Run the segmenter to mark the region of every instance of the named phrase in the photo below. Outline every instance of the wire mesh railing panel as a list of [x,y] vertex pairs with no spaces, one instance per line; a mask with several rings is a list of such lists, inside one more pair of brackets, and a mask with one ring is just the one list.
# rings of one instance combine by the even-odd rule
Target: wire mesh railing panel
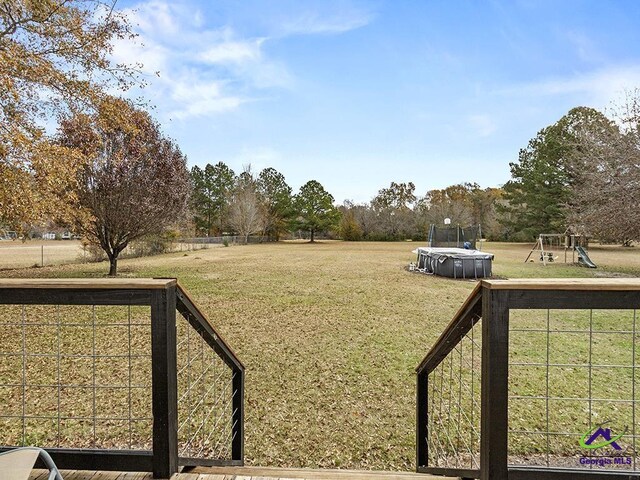
[[8,446],[36,445],[42,447],[105,449],[151,450],[152,440],[150,308],[137,306],[73,305],[0,305],[0,444]]
[[481,400],[480,393],[481,371],[481,334],[480,323],[474,324],[475,320],[469,319],[469,328],[466,334],[439,364],[428,374],[427,437],[428,467],[435,468],[478,469],[480,449],[480,408]]
[[235,435],[234,424],[233,398],[240,393],[233,390],[234,372],[182,315],[178,314],[177,319],[178,430],[178,456],[188,458],[201,458],[215,460],[232,460],[232,441]]
[[529,466],[638,471],[640,467],[637,449],[639,438],[637,387],[640,373],[637,369],[640,353],[638,349],[637,310],[602,310],[590,309],[578,310],[543,309],[539,310],[510,310],[509,378],[509,463]]

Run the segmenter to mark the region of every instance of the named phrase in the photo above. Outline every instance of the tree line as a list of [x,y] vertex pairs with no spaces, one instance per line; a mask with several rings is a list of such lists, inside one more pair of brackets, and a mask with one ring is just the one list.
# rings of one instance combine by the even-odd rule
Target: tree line
[[441,224],[444,218],[450,218],[454,224],[468,225],[481,223],[487,235],[498,235],[500,231],[495,205],[502,193],[500,189],[494,188],[483,189],[476,184],[469,183],[451,186],[441,190],[432,190],[422,197],[415,196],[415,186],[412,182],[402,183],[391,182],[390,187],[381,189],[370,202],[357,204],[348,200],[336,207],[333,196],[316,180],[309,181],[294,195],[284,176],[272,167],[266,168],[256,175],[247,167],[238,175],[222,161],[214,165],[208,164],[203,168],[195,166],[191,169],[193,222],[197,236],[217,236],[233,233],[243,236],[260,235],[276,240],[297,231],[307,231],[312,242],[317,233],[346,240],[384,240],[425,239],[431,223]]
[[382,189],[369,203],[357,204],[347,202],[339,208],[343,214],[339,230],[341,238],[375,240],[424,239],[430,224],[442,224],[444,218],[450,218],[453,224],[465,225],[481,224],[483,235],[490,240],[513,241],[532,241],[541,233],[562,233],[567,231],[588,236],[601,242],[627,245],[640,240],[640,91],[628,92],[623,102],[610,108],[606,114],[590,107],[575,107],[556,122],[540,130],[519,153],[516,161],[509,163],[511,179],[500,188],[481,188],[472,182],[429,191],[422,197],[416,197],[413,183],[391,183],[390,187]]
[[[324,225],[330,235],[347,240],[425,240],[431,224],[442,224],[446,217],[455,225],[481,225],[484,238],[505,241],[532,241],[541,233],[562,233],[568,231],[589,236],[602,242],[629,245],[640,238],[640,95],[638,91],[628,92],[624,102],[611,108],[607,115],[591,107],[575,107],[556,122],[540,130],[519,153],[516,161],[509,163],[511,178],[503,187],[482,188],[475,183],[465,183],[428,191],[422,196],[417,196],[413,182],[399,183],[391,182],[389,187],[381,189],[369,202],[359,203],[346,201],[338,207],[340,218]],[[282,228],[291,224],[281,220]]]
[[[640,93],[628,92],[624,102],[611,108],[607,115],[591,107],[575,107],[556,122],[540,130],[519,153],[516,161],[509,163],[511,178],[503,187],[482,188],[475,183],[464,183],[428,191],[422,196],[418,196],[413,182],[399,183],[391,182],[389,187],[383,188],[368,202],[360,203],[346,201],[338,207],[339,215],[318,226],[316,231],[324,229],[328,235],[346,240],[426,240],[430,224],[442,225],[445,218],[449,218],[453,225],[481,225],[483,236],[491,240],[508,241],[532,241],[541,233],[562,233],[568,231],[589,236],[604,243],[630,244],[640,238]],[[282,208],[273,210],[279,228],[270,230],[266,221],[262,233],[276,237],[295,228],[296,211],[289,188],[278,189]],[[256,198],[267,198],[263,181],[256,184]],[[284,185],[284,177],[273,169],[266,169]],[[232,211],[220,197],[219,212]]]
[[450,218],[452,225],[482,225],[483,234],[487,237],[497,239],[501,232],[496,210],[496,205],[501,196],[501,190],[497,188],[482,188],[476,183],[457,184],[441,189],[434,189],[426,192],[425,196],[416,196],[414,182],[402,183],[391,182],[390,187],[380,189],[377,194],[370,202],[357,204],[347,200],[340,208],[343,215],[338,230],[339,235],[346,240],[374,240],[381,241],[410,239],[415,240],[427,240],[430,224],[443,225],[444,218]]
[[238,175],[222,161],[214,165],[208,164],[203,168],[195,165],[190,172],[192,187],[191,203],[195,231],[197,235],[216,236],[235,233],[247,239],[249,235],[259,234],[278,241],[282,235],[294,230],[302,230],[309,233],[312,243],[317,232],[322,232],[333,229],[337,224],[340,214],[334,203],[334,198],[317,180],[310,180],[301,187],[298,193],[294,195],[283,174],[271,167],[263,169],[257,176],[248,165]]

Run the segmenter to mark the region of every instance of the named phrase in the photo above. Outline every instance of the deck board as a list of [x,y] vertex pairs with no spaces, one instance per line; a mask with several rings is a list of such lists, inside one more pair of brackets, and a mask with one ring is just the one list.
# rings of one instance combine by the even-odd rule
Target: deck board
[[[448,480],[454,480],[452,478],[405,472],[362,471],[317,469],[292,469],[268,467],[199,467],[192,471],[175,474],[171,480]],[[145,472],[120,472],[61,470],[64,480],[152,480],[152,474]],[[39,480],[46,479],[46,470],[34,470],[29,480]]]
[[[434,476],[409,472],[367,471],[362,471],[331,469],[301,469],[266,467],[228,467],[198,467],[192,471],[201,473],[202,477],[198,480],[218,480],[215,475],[225,474],[225,480],[437,480],[447,480],[447,477]],[[179,476],[186,474],[181,474],[174,480],[184,480]]]

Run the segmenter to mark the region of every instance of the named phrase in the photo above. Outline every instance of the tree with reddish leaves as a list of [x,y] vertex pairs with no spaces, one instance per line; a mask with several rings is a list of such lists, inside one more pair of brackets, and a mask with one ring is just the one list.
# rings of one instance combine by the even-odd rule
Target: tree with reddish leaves
[[59,143],[80,153],[84,158],[84,166],[80,168],[76,181],[77,213],[74,220],[77,230],[99,245],[105,252],[110,262],[109,276],[116,276],[118,256],[130,242],[148,235],[161,233],[165,228],[177,222],[186,211],[190,190],[190,184],[185,157],[174,143],[162,135],[157,124],[146,112],[136,108],[128,101],[107,96],[94,115],[76,115],[61,121]]

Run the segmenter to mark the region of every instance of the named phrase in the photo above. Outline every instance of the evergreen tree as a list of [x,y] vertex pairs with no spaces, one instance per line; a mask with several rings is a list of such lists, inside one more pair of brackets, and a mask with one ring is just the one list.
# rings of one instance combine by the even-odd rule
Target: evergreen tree
[[541,233],[561,233],[567,228],[573,188],[575,182],[576,174],[582,167],[573,160],[576,151],[584,147],[578,136],[579,131],[600,129],[610,121],[594,108],[578,107],[571,110],[556,123],[540,130],[524,149],[520,150],[518,161],[510,164],[512,179],[504,185],[504,204],[498,206],[509,237],[522,240],[531,240]]
[[287,231],[288,223],[290,221],[292,213],[292,189],[286,182],[285,177],[279,172],[273,168],[269,167],[261,171],[257,180],[257,190],[265,210],[265,235],[278,240],[281,234]]
[[224,162],[219,162],[215,165],[207,164],[204,169],[194,165],[191,171],[191,177],[193,190],[192,199],[192,207],[197,231],[209,235],[221,235],[228,225],[230,196],[235,184],[235,174]]
[[315,180],[311,180],[301,187],[299,192],[294,198],[294,208],[296,216],[293,222],[294,227],[303,230],[309,231],[310,235],[310,241],[314,243],[315,233],[335,227],[340,219],[340,213],[333,204],[334,200],[333,196],[325,190],[323,186]]

